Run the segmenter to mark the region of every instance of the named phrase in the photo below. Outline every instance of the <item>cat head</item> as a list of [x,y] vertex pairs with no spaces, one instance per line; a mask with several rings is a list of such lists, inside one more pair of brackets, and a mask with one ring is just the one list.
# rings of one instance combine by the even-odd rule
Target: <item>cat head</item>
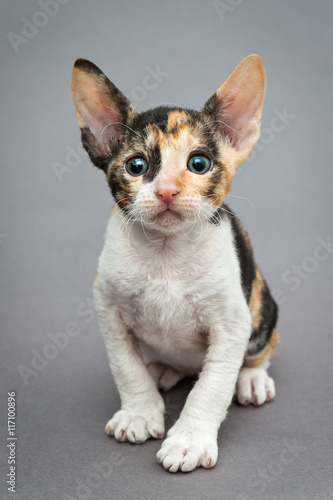
[[181,108],[160,107],[140,113],[136,112],[130,102],[99,68],[89,61],[80,58],[74,64],[72,80],[72,93],[75,111],[82,135],[82,143],[94,164],[104,171],[115,201],[126,217],[138,220],[150,227],[169,234],[201,219],[212,220],[230,189],[232,179],[237,168],[248,156],[259,138],[261,114],[265,95],[266,79],[263,62],[259,55],[250,55],[241,61],[226,81],[205,104],[200,112]]

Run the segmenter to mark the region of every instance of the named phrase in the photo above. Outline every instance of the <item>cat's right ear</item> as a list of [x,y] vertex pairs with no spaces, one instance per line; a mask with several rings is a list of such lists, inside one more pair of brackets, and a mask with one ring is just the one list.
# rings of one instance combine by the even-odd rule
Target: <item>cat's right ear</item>
[[73,69],[71,87],[74,107],[78,123],[81,129],[82,141],[84,147],[88,153],[92,162],[98,167],[102,169],[106,172],[110,157],[119,147],[123,140],[125,131],[125,126],[129,113],[135,113],[133,107],[130,102],[120,91],[104,74],[96,65],[89,61],[84,59],[78,59],[75,63]]

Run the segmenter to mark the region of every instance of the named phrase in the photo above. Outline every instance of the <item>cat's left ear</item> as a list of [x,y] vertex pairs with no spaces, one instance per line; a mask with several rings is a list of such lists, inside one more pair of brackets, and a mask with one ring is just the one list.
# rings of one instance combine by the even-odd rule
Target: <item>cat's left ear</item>
[[125,130],[125,126],[129,113],[135,114],[134,109],[130,102],[121,92],[104,74],[96,65],[89,61],[84,59],[78,59],[75,63],[73,69],[71,87],[74,107],[79,126],[80,126],[82,135],[82,142],[89,155],[91,160],[97,167],[101,168],[106,172],[109,158],[123,141]]
[[257,54],[252,54],[241,61],[234,70],[225,82],[206,103],[202,111],[211,118],[216,131],[221,138],[226,138],[228,143],[232,148],[240,163],[245,160],[258,140],[260,133],[260,123],[266,88],[266,74],[261,56]]

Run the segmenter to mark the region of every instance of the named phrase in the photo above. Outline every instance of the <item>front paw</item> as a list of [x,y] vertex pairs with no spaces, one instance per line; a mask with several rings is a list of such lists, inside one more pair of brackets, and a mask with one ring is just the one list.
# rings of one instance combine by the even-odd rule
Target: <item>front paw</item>
[[171,472],[176,472],[178,471],[187,472],[201,466],[205,468],[211,468],[216,464],[218,455],[218,450],[216,438],[208,437],[197,432],[194,434],[189,432],[173,433],[171,428],[171,435],[165,439],[160,450],[157,454],[157,461],[167,470]]
[[165,431],[164,426],[164,419],[163,414],[153,411],[134,412],[125,410],[121,410],[116,412],[112,419],[107,422],[105,429],[107,434],[115,437],[119,441],[129,441],[138,444],[145,442],[147,439],[151,438],[161,439],[164,435]]

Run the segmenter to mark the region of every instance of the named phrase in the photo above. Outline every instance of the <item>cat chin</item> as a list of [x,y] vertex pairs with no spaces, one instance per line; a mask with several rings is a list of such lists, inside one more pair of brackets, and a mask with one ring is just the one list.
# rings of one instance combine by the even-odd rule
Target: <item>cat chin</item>
[[183,216],[175,212],[167,211],[154,217],[151,221],[146,223],[142,220],[143,224],[148,228],[162,233],[168,235],[174,234],[183,229],[184,225],[186,225],[186,221]]
[[[163,210],[156,213],[155,210],[148,212],[141,213],[140,221],[146,231],[153,230],[166,235],[170,235],[183,232],[190,232],[198,222],[200,218],[197,211],[193,212],[170,209]],[[205,217],[200,223],[201,230],[206,221]]]
[[165,220],[161,221],[155,218],[154,222],[145,223],[141,220],[145,227],[144,230],[148,232],[151,231],[158,233],[162,235],[169,236],[179,234],[187,234],[190,239],[191,231],[195,230],[194,234],[194,238],[197,239],[200,231],[204,232],[204,223],[207,221],[202,221],[198,223],[199,227],[196,226],[197,220],[182,217],[181,219]]
[[171,220],[171,219],[167,220],[165,219],[161,221],[159,220],[155,221],[150,227],[154,228],[156,230],[168,235],[176,233],[179,231],[181,231],[184,225],[184,220],[180,219],[175,220],[175,219]]
[[161,225],[173,225],[183,221],[183,218],[181,214],[177,212],[168,209],[157,215],[157,219]]

